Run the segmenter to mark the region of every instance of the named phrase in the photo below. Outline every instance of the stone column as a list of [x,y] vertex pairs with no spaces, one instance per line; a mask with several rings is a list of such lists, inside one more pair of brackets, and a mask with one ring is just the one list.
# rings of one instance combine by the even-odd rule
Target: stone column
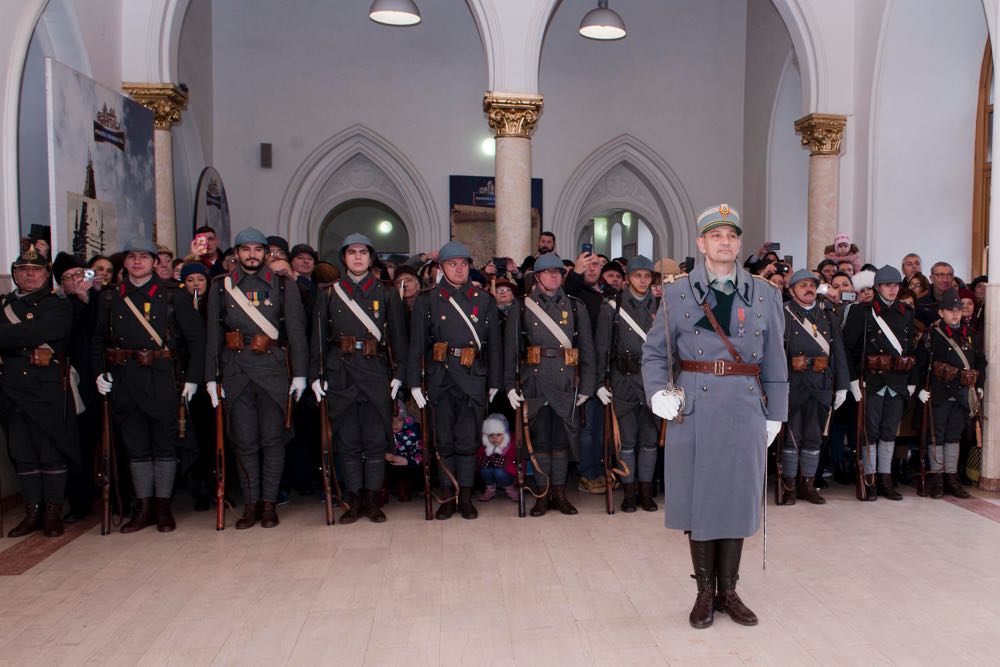
[[807,264],[805,268],[814,269],[823,258],[825,246],[831,244],[838,231],[839,211],[839,159],[841,143],[846,122],[846,116],[814,113],[795,121],[795,131],[802,136],[801,143],[810,149],[808,197],[808,223]]
[[535,95],[486,92],[482,106],[487,114],[489,126],[495,131],[496,140],[495,165],[496,231],[497,236],[496,255],[504,257],[510,257],[519,262],[532,252],[531,225],[531,177],[532,173],[530,136],[534,130],[543,102],[542,96]]
[[171,83],[123,83],[123,91],[154,113],[154,156],[156,187],[156,218],[153,227],[153,241],[176,252],[176,225],[175,216],[171,127],[180,121],[182,112],[186,107],[188,98],[186,89]]

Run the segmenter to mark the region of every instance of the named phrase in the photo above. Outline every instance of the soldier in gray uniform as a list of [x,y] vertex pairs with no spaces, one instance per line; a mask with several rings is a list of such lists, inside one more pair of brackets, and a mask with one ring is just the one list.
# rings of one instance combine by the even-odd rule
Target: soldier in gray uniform
[[817,301],[818,276],[806,269],[800,269],[793,274],[788,286],[792,299],[784,305],[785,322],[784,339],[789,371],[789,413],[786,436],[781,453],[783,468],[778,488],[779,504],[794,505],[797,494],[812,504],[823,504],[827,501],[816,491],[815,479],[824,432],[833,411],[845,401],[850,378],[842,338],[840,321],[827,301]]
[[8,537],[20,537],[42,529],[48,538],[63,535],[61,504],[65,494],[69,468],[81,466],[75,404],[69,388],[70,374],[65,352],[72,326],[73,308],[68,299],[53,292],[51,282],[51,265],[46,257],[31,246],[14,261],[11,270],[16,289],[3,297],[0,306],[0,416],[25,507],[24,518],[8,533]]
[[624,496],[621,507],[624,512],[636,512],[636,479],[638,478],[639,506],[646,511],[656,511],[658,507],[652,497],[652,479],[656,462],[659,421],[646,404],[641,374],[642,346],[653,323],[659,303],[650,290],[653,267],[652,261],[642,255],[629,259],[627,280],[619,298],[606,301],[601,307],[596,334],[597,369],[610,378],[611,388],[601,385],[597,390],[597,397],[605,406],[613,401],[619,428],[621,445],[620,457],[627,467],[629,474],[622,478]]
[[405,378],[406,338],[404,308],[397,292],[377,279],[369,269],[375,255],[371,240],[360,234],[351,234],[343,242],[340,252],[347,274],[338,282],[321,286],[317,295],[311,345],[312,388],[318,404],[326,395],[332,431],[338,445],[341,466],[349,495],[347,500],[349,508],[341,517],[341,524],[351,524],[364,515],[377,524],[387,519],[378,504],[377,495],[385,475],[385,452],[392,439],[392,404]]
[[432,407],[434,438],[441,462],[440,477],[445,497],[452,496],[450,475],[455,475],[459,487],[457,504],[453,498],[441,504],[435,515],[437,519],[449,519],[457,508],[464,519],[475,519],[478,514],[471,499],[475,470],[475,453],[481,441],[480,429],[485,417],[487,403],[498,393],[502,378],[502,346],[499,314],[494,297],[468,280],[472,256],[462,243],[451,242],[442,247],[437,259],[444,274],[439,283],[418,294],[411,315],[411,328],[406,372],[414,401],[421,410],[429,403]]
[[704,211],[697,219],[699,259],[690,275],[681,274],[665,284],[659,312],[644,344],[642,370],[646,395],[655,414],[669,420],[665,450],[665,526],[688,532],[698,594],[688,621],[698,629],[712,625],[715,610],[726,613],[737,623],[755,626],[758,617],[742,603],[736,591],[743,540],[759,529],[765,476],[766,450],[787,417],[788,393],[787,368],[783,346],[784,319],[780,292],[766,281],[750,275],[737,262],[742,231],[738,212],[724,204]]
[[249,227],[238,234],[234,243],[239,265],[233,272],[215,277],[210,287],[208,301],[206,357],[206,386],[214,406],[218,405],[219,395],[227,401],[229,434],[234,443],[239,464],[237,472],[246,503],[243,516],[236,523],[237,530],[250,528],[259,520],[264,528],[277,526],[279,521],[275,506],[284,462],[285,445],[293,433],[284,426],[293,400],[298,401],[305,389],[309,355],[305,330],[306,317],[298,290],[293,282],[262,267],[268,239],[258,230]]
[[[576,514],[577,510],[565,496],[565,485],[571,452],[576,457],[581,406],[594,394],[596,379],[596,357],[588,314],[583,302],[566,294],[562,287],[565,268],[560,258],[552,252],[540,256],[534,266],[535,290],[516,304],[507,317],[504,334],[505,360],[504,384],[511,405],[515,411],[526,401],[526,415],[536,460],[535,483],[539,494],[529,514],[537,517],[545,514],[550,506],[564,514]],[[521,379],[521,392],[517,385],[517,373]]]

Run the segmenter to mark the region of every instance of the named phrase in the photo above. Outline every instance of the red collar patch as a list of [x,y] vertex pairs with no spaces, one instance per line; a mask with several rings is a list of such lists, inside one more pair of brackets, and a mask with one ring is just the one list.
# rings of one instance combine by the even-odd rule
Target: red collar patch
[[354,290],[352,286],[348,280],[345,278],[340,281],[341,286],[348,294],[353,295]]

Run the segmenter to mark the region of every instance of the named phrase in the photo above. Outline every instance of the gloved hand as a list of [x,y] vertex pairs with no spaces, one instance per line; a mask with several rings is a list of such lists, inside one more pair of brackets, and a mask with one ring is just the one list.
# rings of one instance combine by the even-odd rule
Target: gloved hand
[[306,378],[299,376],[292,379],[289,391],[289,395],[293,396],[294,401],[298,402],[307,387]]
[[661,390],[653,395],[651,399],[651,410],[658,416],[667,420],[672,420],[677,417],[682,407],[682,401],[680,396],[675,393],[665,390]]
[[767,437],[767,446],[770,447],[782,426],[782,422],[778,421],[768,420],[766,421]]
[[833,406],[834,410],[838,409],[846,400],[847,390],[836,390],[834,396],[834,402]]
[[922,403],[926,403],[930,397],[930,392],[923,388],[918,394],[918,398]]
[[913,396],[916,389],[916,385],[907,385],[907,388],[908,396]]
[[315,379],[312,384],[311,387],[318,404],[324,396],[325,397],[328,384],[325,380],[319,379]]
[[220,394],[221,392],[221,398],[225,398],[226,394],[225,393],[224,388],[219,387],[216,381],[211,381],[206,383],[206,391],[208,392],[213,409],[214,408],[218,407],[219,403]]
[[525,397],[515,389],[512,389],[507,392],[507,396],[510,404],[515,411],[516,411],[525,400]]
[[185,382],[182,393],[182,398],[188,403],[194,396],[197,391],[198,385],[195,383]]
[[98,376],[96,380],[96,383],[98,391],[102,396],[108,394],[112,389],[113,378],[109,373],[105,373]]
[[398,379],[393,379],[390,383],[390,399],[395,400],[399,390],[402,386],[402,381]]
[[850,391],[852,395],[856,401],[861,401],[861,397],[860,380],[854,380],[850,382]]
[[498,388],[490,388],[488,394],[488,401],[491,402],[493,401],[499,390]]
[[596,395],[603,405],[608,405],[611,403],[613,396],[612,392],[606,387],[602,386],[597,389]]
[[413,398],[419,409],[423,409],[426,405],[427,401],[425,397],[421,388],[418,387],[411,389],[411,395]]
[[984,395],[984,390],[981,388],[977,388],[976,391],[979,399],[982,399]]
[[582,406],[589,398],[589,396],[585,395],[581,395],[577,397],[576,405],[577,407]]

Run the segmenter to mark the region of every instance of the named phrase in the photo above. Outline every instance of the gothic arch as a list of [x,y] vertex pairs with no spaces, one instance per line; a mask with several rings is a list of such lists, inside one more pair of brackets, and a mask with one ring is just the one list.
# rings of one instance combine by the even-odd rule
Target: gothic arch
[[[690,229],[695,213],[689,197],[679,178],[666,162],[648,146],[630,135],[624,134],[602,145],[589,155],[572,173],[559,197],[552,218],[554,222],[551,228],[558,238],[573,244],[589,218],[608,208],[624,208],[635,211],[644,218],[659,238],[661,254],[674,257],[685,257],[694,247]],[[622,180],[621,187],[600,187],[610,174]],[[629,173],[633,181],[629,183]]]
[[433,197],[413,164],[389,141],[362,125],[355,125],[331,137],[313,151],[296,170],[283,197],[279,211],[278,228],[291,240],[313,242],[319,238],[320,228],[327,213],[335,206],[351,199],[368,198],[380,200],[398,213],[409,231],[411,250],[440,247],[447,232],[435,219]]

